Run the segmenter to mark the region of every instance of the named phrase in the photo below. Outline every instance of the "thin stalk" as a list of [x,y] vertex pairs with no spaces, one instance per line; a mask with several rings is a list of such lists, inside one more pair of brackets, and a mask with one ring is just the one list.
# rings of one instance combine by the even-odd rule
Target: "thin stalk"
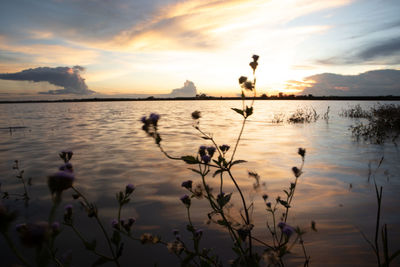
[[31,266],[24,258],[17,248],[15,246],[13,242],[6,232],[1,232],[7,243],[9,247],[10,247],[14,254],[20,261],[23,265],[27,266]]
[[[113,258],[113,260],[116,264],[117,266],[121,266],[120,265],[116,256],[109,237],[100,219],[99,219],[97,214],[94,216],[105,237],[110,250]],[[84,196],[84,195],[79,192],[76,188],[72,186],[71,188],[79,195],[83,198],[86,203],[86,205],[90,206],[91,205],[88,201]]]
[[[67,226],[70,226],[74,232],[78,237],[84,244],[89,243],[82,235],[73,225],[67,224]],[[108,257],[100,253],[95,250],[90,250],[96,255],[102,257],[110,261],[114,261],[114,259]]]
[[[248,211],[246,202],[242,192],[240,188],[232,174],[230,170],[231,169],[228,169],[228,173],[231,178],[231,179],[234,183],[241,197],[243,206],[245,211],[246,219],[245,221],[247,225],[250,225],[250,219]],[[249,250],[251,256],[252,254],[252,243],[251,230],[249,230]]]

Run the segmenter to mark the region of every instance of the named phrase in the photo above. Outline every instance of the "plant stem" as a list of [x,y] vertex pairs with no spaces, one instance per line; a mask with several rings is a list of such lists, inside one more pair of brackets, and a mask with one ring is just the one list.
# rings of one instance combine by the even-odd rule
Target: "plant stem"
[[31,266],[24,258],[17,248],[15,246],[13,242],[6,232],[1,232],[6,241],[8,245],[11,249],[15,255],[20,261],[23,265],[27,266]]

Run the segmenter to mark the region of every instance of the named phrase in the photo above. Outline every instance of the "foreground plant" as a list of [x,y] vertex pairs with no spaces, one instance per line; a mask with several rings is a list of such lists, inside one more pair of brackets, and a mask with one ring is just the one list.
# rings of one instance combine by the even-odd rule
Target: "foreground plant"
[[[194,187],[191,179],[181,184],[189,191],[190,195],[184,195],[181,200],[187,208],[189,223],[187,229],[195,235],[196,230],[190,218],[191,199],[204,197],[207,201],[211,210],[207,215],[209,220],[225,228],[229,234],[236,257],[231,264],[235,266],[259,266],[264,254],[269,264],[280,266],[284,266],[283,257],[288,254],[296,243],[300,240],[305,256],[305,265],[308,265],[309,258],[305,252],[302,236],[305,232],[298,228],[294,228],[287,223],[290,206],[293,199],[298,179],[301,175],[305,156],[305,149],[300,148],[299,153],[302,158],[301,168],[293,167],[295,182],[291,184],[289,190],[284,190],[286,197],[282,199],[278,196],[274,205],[266,201],[267,211],[271,214],[272,222],[268,223],[268,229],[272,236],[272,243],[268,243],[252,235],[254,226],[251,215],[254,207],[254,202],[248,202],[244,196],[243,189],[238,183],[233,173],[233,167],[247,161],[240,159],[236,159],[236,154],[247,120],[253,113],[254,100],[256,96],[256,81],[255,72],[258,65],[258,56],[254,55],[249,65],[253,72],[253,80],[243,76],[239,77],[239,84],[241,88],[242,108],[231,108],[242,117],[242,125],[232,149],[230,145],[225,144],[219,145],[211,134],[206,133],[200,126],[201,111],[192,112],[193,126],[199,133],[201,138],[208,141],[209,145],[200,146],[195,155],[173,156],[166,152],[162,146],[162,138],[158,129],[159,115],[154,113],[142,118],[143,125],[142,129],[152,138],[165,156],[170,159],[183,161],[192,166],[191,170],[200,176],[200,183]],[[228,181],[232,182],[240,198],[241,205],[240,218],[231,218],[228,208],[233,192],[225,193],[224,184]],[[215,190],[209,186],[208,180],[209,176],[219,177],[219,187]],[[186,264],[190,262],[195,265],[199,263],[193,262],[197,255],[202,258],[198,251],[192,257],[182,262]],[[278,220],[276,214],[279,206],[285,209],[284,215]],[[254,241],[264,246],[264,252],[256,251],[254,247]],[[251,93],[253,97],[248,106],[245,101],[247,92]],[[208,266],[216,263],[212,261],[200,261]],[[248,174],[259,180],[258,174],[252,172]],[[197,239],[193,236],[194,246],[197,247]],[[274,260],[269,256],[272,252],[276,255]]]

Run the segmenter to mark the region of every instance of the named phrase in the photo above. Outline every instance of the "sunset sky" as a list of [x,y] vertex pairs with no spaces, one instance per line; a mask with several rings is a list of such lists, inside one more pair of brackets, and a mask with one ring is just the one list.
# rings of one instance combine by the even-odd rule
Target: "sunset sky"
[[[240,75],[251,75],[248,65],[253,54],[260,56],[257,74],[257,86],[260,93],[274,94],[278,92],[299,93],[304,89],[326,80],[324,76],[314,76],[323,73],[334,73],[346,78],[350,77],[355,84],[359,76],[350,76],[374,70],[400,70],[400,0],[331,0],[327,1],[301,0],[240,1],[196,0],[181,1],[171,0],[2,0],[0,14],[0,98],[27,98],[63,97],[69,94],[83,94],[95,92],[100,95],[167,94],[173,89],[182,87],[186,80],[192,81],[199,92],[217,96],[231,96],[237,94],[239,86],[237,80]],[[47,71],[68,73],[76,79],[67,85],[34,76]],[[373,74],[374,79],[379,87],[380,80],[400,95],[399,84],[395,84],[400,78],[399,72],[391,71],[389,85],[387,76]],[[335,85],[331,88],[341,91],[349,90],[347,84]],[[28,77],[28,72],[18,73],[30,69],[37,69]]]

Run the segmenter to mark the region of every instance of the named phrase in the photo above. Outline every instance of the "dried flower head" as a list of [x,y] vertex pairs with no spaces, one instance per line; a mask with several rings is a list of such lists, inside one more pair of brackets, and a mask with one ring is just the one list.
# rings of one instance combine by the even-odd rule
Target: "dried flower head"
[[247,90],[252,91],[254,88],[254,86],[252,82],[248,81],[246,81],[243,85],[243,87]]
[[298,150],[298,154],[303,158],[305,157],[306,150],[303,148],[299,148]]
[[182,188],[183,187],[189,190],[190,189],[192,188],[192,182],[193,184],[192,180],[186,180],[188,181],[184,181],[182,184]]
[[200,118],[201,118],[201,112],[199,111],[194,111],[193,113],[192,111],[191,117],[192,115],[192,119],[196,120]]

